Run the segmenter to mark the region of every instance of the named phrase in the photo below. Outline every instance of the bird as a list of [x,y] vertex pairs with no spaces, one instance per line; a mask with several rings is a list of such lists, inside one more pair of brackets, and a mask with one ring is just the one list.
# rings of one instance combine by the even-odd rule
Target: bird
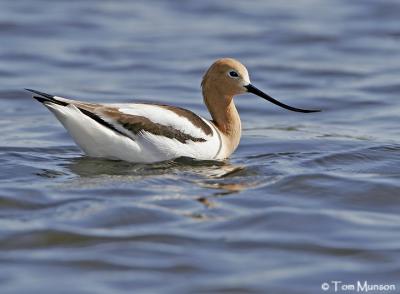
[[208,120],[186,109],[171,105],[151,103],[134,103],[114,104],[92,103],[60,97],[31,89],[25,89],[35,94],[34,98],[48,108],[62,124],[76,143],[87,156],[91,157],[125,161],[135,163],[151,163],[172,160],[182,157],[187,157],[199,160],[226,160],[237,148],[240,141],[242,130],[240,117],[234,102],[235,96],[247,93],[251,93],[288,110],[304,113],[309,113],[321,111],[296,108],[278,101],[251,84],[248,71],[242,63],[232,58],[222,58],[215,61],[204,74],[201,84],[203,99],[212,119]]

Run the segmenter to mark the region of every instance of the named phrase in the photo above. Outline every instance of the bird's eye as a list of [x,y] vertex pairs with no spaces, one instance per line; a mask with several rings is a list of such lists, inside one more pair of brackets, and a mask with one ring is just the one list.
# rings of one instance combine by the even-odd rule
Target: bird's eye
[[230,77],[235,77],[233,78],[239,77],[238,73],[235,71],[230,71],[229,74]]

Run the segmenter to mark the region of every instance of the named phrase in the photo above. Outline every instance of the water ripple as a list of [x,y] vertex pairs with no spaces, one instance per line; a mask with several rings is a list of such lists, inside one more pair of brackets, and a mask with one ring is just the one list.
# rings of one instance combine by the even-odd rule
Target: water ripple
[[[79,1],[4,1],[0,13],[0,35],[3,41],[0,50],[0,129],[0,279],[2,293],[319,293],[321,283],[330,280],[354,281],[363,280],[392,284],[398,282],[400,261],[399,216],[400,167],[398,78],[400,73],[398,1],[277,1],[156,1],[151,5],[146,1]],[[214,59],[226,56],[238,58],[248,67],[253,84],[292,106],[323,109],[319,114],[299,114],[288,112],[249,94],[235,98],[242,120],[242,142],[232,157],[224,161],[198,161],[186,158],[149,165],[89,158],[83,155],[54,117],[22,89],[27,87],[82,100],[105,102],[155,101],[181,106],[210,117],[202,103],[200,84],[204,71]]]

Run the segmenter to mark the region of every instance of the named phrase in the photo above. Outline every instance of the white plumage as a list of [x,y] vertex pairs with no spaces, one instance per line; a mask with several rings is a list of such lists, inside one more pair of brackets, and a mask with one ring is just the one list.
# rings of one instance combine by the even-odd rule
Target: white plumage
[[61,97],[54,97],[56,100],[68,103],[67,106],[59,105],[50,101],[44,103],[54,114],[67,130],[76,143],[88,156],[115,159],[133,162],[142,162],[147,163],[167,160],[182,157],[189,157],[199,159],[223,159],[220,155],[221,138],[217,133],[216,128],[209,122],[205,119],[201,118],[213,130],[211,135],[206,135],[202,130],[191,123],[187,118],[179,116],[170,110],[164,109],[157,105],[137,104],[105,104],[103,105],[112,107],[119,106],[118,110],[122,113],[135,116],[145,117],[156,123],[176,129],[191,136],[204,139],[204,142],[196,142],[188,140],[184,144],[176,139],[150,133],[146,131],[142,131],[137,134],[131,132],[123,127],[116,121],[103,115],[98,115],[104,120],[111,124],[117,129],[128,136],[124,136],[108,128],[84,114],[73,104],[73,100],[66,99]]

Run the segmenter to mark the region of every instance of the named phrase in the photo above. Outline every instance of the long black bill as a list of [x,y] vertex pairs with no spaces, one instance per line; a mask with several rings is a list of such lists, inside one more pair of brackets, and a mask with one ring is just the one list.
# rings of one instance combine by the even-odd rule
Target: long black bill
[[290,106],[280,102],[263,92],[257,88],[250,84],[244,87],[247,88],[247,89],[249,93],[252,93],[281,107],[292,111],[306,113],[319,112],[322,110],[313,110],[301,109]]

